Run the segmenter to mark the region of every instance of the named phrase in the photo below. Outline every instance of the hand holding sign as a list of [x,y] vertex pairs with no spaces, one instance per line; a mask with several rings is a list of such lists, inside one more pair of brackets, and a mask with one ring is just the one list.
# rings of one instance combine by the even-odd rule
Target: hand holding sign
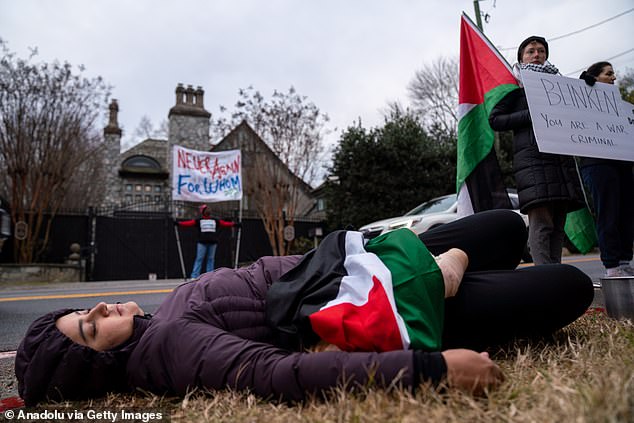
[[634,106],[622,100],[617,87],[609,84],[597,83],[592,86],[587,85],[584,80],[522,70],[521,74],[528,102],[533,127],[539,150],[543,152],[579,156],[634,161]]

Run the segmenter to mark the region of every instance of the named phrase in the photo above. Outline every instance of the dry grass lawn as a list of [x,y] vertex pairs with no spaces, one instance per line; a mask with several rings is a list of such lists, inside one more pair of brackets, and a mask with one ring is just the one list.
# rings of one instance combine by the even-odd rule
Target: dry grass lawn
[[497,390],[479,398],[463,393],[423,387],[414,394],[396,388],[388,392],[366,387],[352,394],[338,388],[325,399],[314,399],[301,404],[291,405],[267,402],[247,393],[223,392],[195,392],[185,398],[159,397],[140,393],[135,395],[111,395],[106,398],[91,401],[46,405],[43,409],[74,410],[102,409],[115,410],[122,408],[149,411],[160,409],[176,422],[210,421],[215,422],[381,422],[592,422],[634,422],[634,325],[628,321],[616,321],[599,312],[586,315],[557,334],[552,341],[535,343],[517,342],[498,351],[492,351],[492,357],[503,367],[507,381]]

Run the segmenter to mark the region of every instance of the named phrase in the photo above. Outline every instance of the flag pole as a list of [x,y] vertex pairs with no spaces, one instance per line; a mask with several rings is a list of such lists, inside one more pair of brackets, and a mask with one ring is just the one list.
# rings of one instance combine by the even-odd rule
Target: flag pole
[[174,225],[174,229],[176,238],[178,251],[180,260],[181,267],[183,278],[183,280],[186,280],[186,274],[183,257],[180,238],[179,235],[178,229],[178,225]]
[[241,228],[242,218],[242,197],[240,198],[239,207],[239,216],[238,220],[240,224],[238,228],[237,236],[236,251],[234,267],[236,270],[238,267],[240,250],[241,232],[242,226]]

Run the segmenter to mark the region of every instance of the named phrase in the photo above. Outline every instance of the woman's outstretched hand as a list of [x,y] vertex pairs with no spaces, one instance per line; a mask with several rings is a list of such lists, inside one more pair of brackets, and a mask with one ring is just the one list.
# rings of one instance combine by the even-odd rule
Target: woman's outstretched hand
[[449,386],[461,389],[477,395],[483,394],[485,390],[497,387],[504,381],[504,376],[501,370],[489,357],[488,352],[483,352],[479,353],[475,351],[466,349],[452,349],[441,352],[444,358],[447,366],[447,379]]

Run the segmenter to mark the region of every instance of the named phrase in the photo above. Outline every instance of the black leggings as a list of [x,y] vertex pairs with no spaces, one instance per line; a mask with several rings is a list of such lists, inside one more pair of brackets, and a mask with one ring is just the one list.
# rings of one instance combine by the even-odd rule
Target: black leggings
[[577,268],[564,264],[551,264],[517,269],[527,240],[527,232],[522,218],[514,212],[507,210],[491,210],[466,217],[423,233],[419,237],[435,256],[453,247],[463,249],[469,257],[469,265],[456,296],[446,300],[443,339],[443,348],[469,348],[479,350],[490,348],[518,337],[546,336],[572,322],[585,313],[593,298],[594,291],[591,279]]

